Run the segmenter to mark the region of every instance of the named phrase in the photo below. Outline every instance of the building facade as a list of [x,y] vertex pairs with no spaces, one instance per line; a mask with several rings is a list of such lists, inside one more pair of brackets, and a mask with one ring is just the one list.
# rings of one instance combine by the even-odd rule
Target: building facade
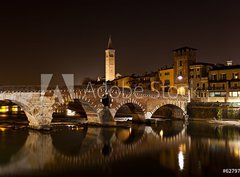
[[163,91],[168,92],[168,91],[172,93],[176,93],[177,92],[174,86],[174,68],[172,67],[168,68],[164,68],[159,70],[160,87],[160,90]]
[[222,102],[240,102],[240,65],[231,65],[227,66],[224,66],[215,68],[209,71],[209,94],[208,101],[211,102],[217,102],[215,101]]
[[197,63],[190,65],[190,80],[189,85],[191,100],[194,101],[207,101],[208,95],[208,86],[209,88],[208,76],[209,70],[213,69],[214,65],[213,64],[205,63]]

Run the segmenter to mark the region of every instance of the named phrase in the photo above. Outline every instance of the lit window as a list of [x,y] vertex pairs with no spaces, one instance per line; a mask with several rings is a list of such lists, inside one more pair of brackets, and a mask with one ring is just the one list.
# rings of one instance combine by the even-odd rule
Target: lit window
[[238,73],[233,73],[233,79],[238,79],[239,77]]
[[238,93],[239,92],[236,91],[232,92],[232,96],[235,97],[239,96],[238,95]]
[[209,92],[209,97],[214,97],[215,96],[214,92]]

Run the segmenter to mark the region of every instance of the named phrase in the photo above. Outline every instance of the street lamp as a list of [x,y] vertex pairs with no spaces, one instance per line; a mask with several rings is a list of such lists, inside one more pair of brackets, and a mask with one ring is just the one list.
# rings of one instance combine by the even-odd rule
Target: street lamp
[[182,74],[181,76],[180,74],[177,78],[178,80],[182,80],[183,78]]

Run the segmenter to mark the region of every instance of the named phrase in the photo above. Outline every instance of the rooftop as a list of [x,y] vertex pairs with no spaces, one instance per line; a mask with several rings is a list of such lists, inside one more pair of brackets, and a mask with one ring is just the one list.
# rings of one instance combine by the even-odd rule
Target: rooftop
[[175,51],[184,51],[182,50],[186,51],[187,49],[192,50],[197,50],[197,49],[186,46],[184,47],[179,48],[172,50]]
[[234,65],[228,66],[224,65],[226,66],[221,65],[220,66],[216,66],[212,69],[210,70],[223,70],[236,69],[240,69],[240,65]]
[[199,62],[195,62],[197,63],[191,64],[191,66],[198,65],[204,65],[215,66],[215,64],[211,63]]

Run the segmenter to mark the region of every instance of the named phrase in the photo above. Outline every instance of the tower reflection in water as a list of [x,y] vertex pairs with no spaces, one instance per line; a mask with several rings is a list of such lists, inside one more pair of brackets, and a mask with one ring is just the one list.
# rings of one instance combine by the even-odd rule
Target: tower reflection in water
[[75,127],[59,126],[48,132],[29,131],[26,127],[21,127],[1,126],[0,131],[0,176],[13,175],[30,175],[37,174],[49,176],[50,175],[83,174],[87,175],[106,174],[119,176],[127,173],[140,174],[144,172],[152,174],[157,172],[163,174],[174,176],[203,176],[207,174],[215,175],[222,173],[222,168],[230,167],[233,168],[238,166],[240,162],[240,147],[239,143],[240,135],[240,130],[236,127],[222,127],[212,126],[205,123],[191,122],[186,126],[182,121],[163,121],[151,126],[137,125],[130,125],[126,127],[96,128],[98,127]]

